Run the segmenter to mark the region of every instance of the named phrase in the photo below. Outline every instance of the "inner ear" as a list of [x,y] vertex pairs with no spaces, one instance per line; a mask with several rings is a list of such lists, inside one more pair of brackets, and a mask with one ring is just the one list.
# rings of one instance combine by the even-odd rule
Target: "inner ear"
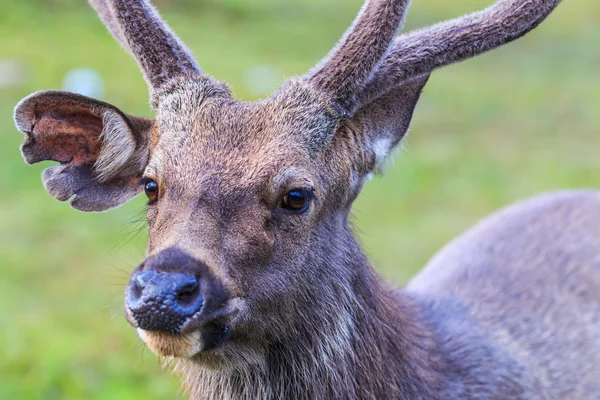
[[53,91],[43,91],[25,98],[15,109],[15,121],[19,129],[28,136],[21,148],[25,161],[30,164],[46,160],[51,160],[70,165],[94,164],[99,178],[104,179],[113,176],[133,154],[136,149],[138,138],[134,135],[129,118],[112,105],[72,93]]
[[390,151],[398,145],[407,132],[417,103],[423,89],[429,78],[429,73],[407,81],[392,89],[372,102],[362,106],[355,115],[354,121],[362,132],[363,148],[367,164],[363,168],[369,172],[380,168]]
[[76,208],[86,211],[101,211],[120,205],[139,192],[135,184],[140,177],[147,162],[149,149],[148,144],[152,130],[153,122],[149,120],[126,115],[112,105],[72,93],[55,91],[44,91],[33,94],[21,101],[15,109],[15,121],[18,128],[27,136],[21,148],[25,161],[30,164],[48,160],[58,161],[60,165],[47,169],[41,177],[49,193],[62,202],[75,195],[71,203]]
[[35,115],[29,129],[30,134],[27,141],[22,146],[23,155],[28,163],[33,163],[45,160],[52,160],[67,163],[83,164],[95,162],[99,155],[101,149],[99,137],[102,131],[103,124],[100,118],[90,113],[84,113],[74,108],[63,108],[56,110],[34,109]]

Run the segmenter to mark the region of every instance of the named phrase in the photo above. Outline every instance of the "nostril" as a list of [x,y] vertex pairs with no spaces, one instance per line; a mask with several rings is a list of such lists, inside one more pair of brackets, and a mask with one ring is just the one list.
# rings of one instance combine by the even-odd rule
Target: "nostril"
[[152,292],[153,282],[156,276],[155,272],[143,271],[132,277],[126,295],[126,304],[130,309],[135,308],[143,307],[145,303],[144,299],[148,297],[148,292]]
[[140,277],[136,277],[133,282],[129,291],[130,298],[133,300],[138,300],[141,298],[143,290],[143,285],[138,278]]
[[198,282],[194,280],[194,281],[185,284],[179,288],[176,294],[176,302],[183,306],[188,306],[192,305],[196,303],[200,294],[200,286]]

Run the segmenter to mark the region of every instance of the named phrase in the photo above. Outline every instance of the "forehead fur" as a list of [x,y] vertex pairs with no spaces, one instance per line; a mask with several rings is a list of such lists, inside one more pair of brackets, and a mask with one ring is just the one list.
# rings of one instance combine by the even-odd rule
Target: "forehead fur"
[[176,167],[176,176],[190,178],[200,172],[226,174],[235,179],[245,179],[265,171],[292,165],[303,164],[316,157],[331,141],[341,119],[332,106],[301,80],[289,80],[270,98],[255,102],[244,102],[234,99],[229,91],[223,86],[215,86],[214,81],[202,78],[181,81],[161,92],[158,104],[156,133],[159,137],[147,169],[167,174],[170,167]]

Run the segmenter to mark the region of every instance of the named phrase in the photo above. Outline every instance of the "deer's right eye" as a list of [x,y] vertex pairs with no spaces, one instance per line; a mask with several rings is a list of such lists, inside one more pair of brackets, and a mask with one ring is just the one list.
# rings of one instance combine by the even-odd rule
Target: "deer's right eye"
[[302,189],[296,189],[287,193],[284,197],[282,201],[281,207],[286,210],[297,213],[301,213],[307,210],[311,199],[312,193],[306,190]]
[[150,203],[154,203],[158,198],[159,188],[158,189],[158,184],[154,181],[150,179],[147,179],[144,185],[144,187],[145,193],[148,198]]

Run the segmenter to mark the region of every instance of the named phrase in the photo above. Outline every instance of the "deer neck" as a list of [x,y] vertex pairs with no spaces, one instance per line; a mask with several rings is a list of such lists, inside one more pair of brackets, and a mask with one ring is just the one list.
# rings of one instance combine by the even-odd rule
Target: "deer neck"
[[264,350],[263,362],[251,365],[241,365],[237,368],[208,370],[189,361],[181,361],[177,368],[183,373],[184,383],[192,399],[205,400],[228,398],[268,399],[277,398],[312,399],[335,399],[382,398],[411,399],[420,398],[432,388],[436,379],[427,363],[435,349],[433,335],[419,315],[418,306],[402,292],[396,292],[387,287],[368,262],[348,227],[345,223],[342,228],[312,248],[307,262],[323,274],[309,274],[307,288],[313,292],[305,298],[320,299],[303,307],[304,311],[294,316],[293,334],[286,338],[272,341]]

